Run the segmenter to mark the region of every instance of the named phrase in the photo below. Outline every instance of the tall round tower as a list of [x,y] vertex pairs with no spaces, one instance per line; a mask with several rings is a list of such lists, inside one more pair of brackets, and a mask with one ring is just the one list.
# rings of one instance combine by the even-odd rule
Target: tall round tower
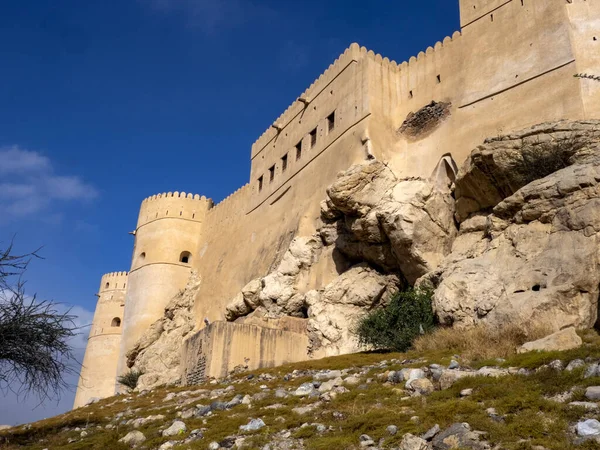
[[149,197],[142,202],[135,235],[135,241],[131,269],[129,275],[118,374],[127,372],[126,355],[152,323],[163,316],[165,306],[186,285],[198,254],[203,222],[208,211],[212,206],[212,200],[197,195],[175,192],[169,192]]
[[114,388],[120,351],[121,335],[125,302],[125,296],[128,276],[127,272],[116,272],[107,274],[102,277],[99,290],[97,295],[98,299],[82,365],[74,404],[74,408],[85,405],[89,399],[94,397],[103,398],[114,395]]

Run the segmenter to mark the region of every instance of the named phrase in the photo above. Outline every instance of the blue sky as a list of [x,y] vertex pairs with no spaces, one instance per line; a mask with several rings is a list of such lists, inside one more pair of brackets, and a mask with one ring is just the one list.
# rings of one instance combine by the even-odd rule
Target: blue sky
[[[0,242],[5,243],[16,233],[17,250],[28,251],[42,246],[43,261],[35,261],[27,275],[29,292],[74,306],[82,324],[91,321],[100,276],[107,272],[128,270],[133,241],[128,232],[135,228],[140,200],[155,193],[175,190],[202,194],[218,201],[248,181],[250,145],[349,44],[355,41],[400,63],[458,29],[458,1],[434,0],[407,2],[376,0],[353,2],[346,0],[317,1],[181,0],[32,0],[25,2],[3,2],[0,15]],[[60,402],[39,406],[34,398],[24,402],[0,393],[0,423],[14,424],[46,417],[70,408],[75,393],[67,391]],[[86,344],[84,335],[74,343],[81,349]]]

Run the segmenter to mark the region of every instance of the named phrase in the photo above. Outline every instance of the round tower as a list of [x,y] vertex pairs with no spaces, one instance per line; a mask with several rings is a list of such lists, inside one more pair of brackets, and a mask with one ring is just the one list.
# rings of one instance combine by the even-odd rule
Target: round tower
[[197,195],[175,192],[170,192],[149,197],[142,202],[136,230],[131,269],[129,273],[118,374],[125,373],[128,369],[126,362],[126,356],[143,334],[155,321],[163,316],[165,307],[169,302],[186,284],[197,259],[203,224],[207,212],[212,206],[212,200]]
[[74,404],[74,408],[85,405],[89,399],[94,397],[103,398],[114,395],[114,388],[120,351],[123,317],[128,276],[127,272],[115,272],[106,274],[102,277],[99,290],[97,295],[98,299],[92,323],[81,370]]

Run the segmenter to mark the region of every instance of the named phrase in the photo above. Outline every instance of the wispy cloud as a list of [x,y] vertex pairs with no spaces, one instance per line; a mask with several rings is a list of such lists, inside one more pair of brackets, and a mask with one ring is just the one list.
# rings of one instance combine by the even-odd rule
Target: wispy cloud
[[275,13],[272,9],[256,4],[249,0],[138,0],[143,4],[148,5],[156,11],[180,13],[186,15],[187,25],[200,28],[207,34],[214,34],[224,30],[233,28],[250,21],[272,17]]
[[25,217],[42,212],[57,213],[49,210],[61,203],[73,201],[88,201],[94,199],[99,195],[97,190],[78,176],[57,174],[50,159],[38,152],[26,150],[16,146],[0,148],[0,222]]

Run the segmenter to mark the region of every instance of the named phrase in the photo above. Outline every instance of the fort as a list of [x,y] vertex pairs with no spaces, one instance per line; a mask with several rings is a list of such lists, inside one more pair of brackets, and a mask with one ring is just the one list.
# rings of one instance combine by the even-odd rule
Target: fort
[[[445,156],[460,165],[483,139],[543,122],[564,119],[581,120],[600,117],[600,83],[573,75],[596,72],[600,66],[600,4],[594,0],[460,0],[460,30],[401,64],[352,43],[308,89],[252,144],[249,182],[218,204],[204,197],[181,192],[162,193],[143,200],[135,233],[130,271],[103,275],[74,406],[79,407],[93,397],[106,397],[116,393],[116,376],[127,371],[127,354],[155,321],[161,318],[169,301],[183,289],[193,271],[201,277],[193,308],[195,332],[181,347],[183,382],[222,376],[242,363],[254,368],[308,358],[306,325],[303,318],[239,322],[225,322],[225,306],[253,279],[264,276],[278,265],[294,237],[312,235],[317,227],[326,190],[339,172],[368,159],[383,161],[398,177],[429,177]],[[339,275],[334,255],[324,255],[301,282],[303,292],[321,288]]]

